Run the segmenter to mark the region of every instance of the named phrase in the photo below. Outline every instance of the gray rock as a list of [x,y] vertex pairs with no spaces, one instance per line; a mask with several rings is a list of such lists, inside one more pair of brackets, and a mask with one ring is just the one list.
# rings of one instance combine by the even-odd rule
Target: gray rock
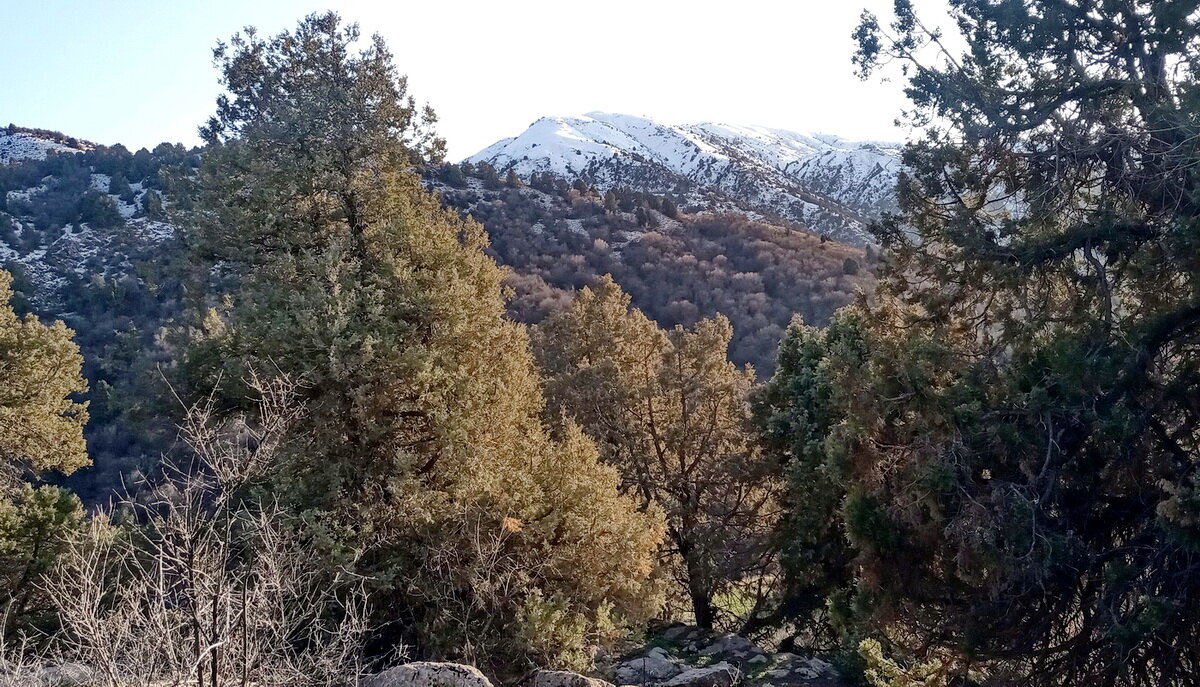
[[571,672],[563,671],[538,670],[523,682],[522,687],[614,687],[611,683]]
[[754,665],[760,665],[768,663],[770,659],[764,654],[756,654],[747,659],[747,664]]
[[490,681],[475,667],[461,664],[428,662],[415,662],[396,667],[382,673],[364,678],[359,683],[359,687],[492,687]]
[[744,638],[730,633],[722,636],[700,652],[702,655],[723,658],[744,658],[752,654],[764,653],[755,644]]
[[793,675],[805,680],[813,680],[821,676],[820,674],[806,665],[801,665],[794,669]]
[[834,666],[830,663],[814,657],[807,660],[808,667],[820,675],[830,675],[836,672]]
[[793,653],[783,652],[775,655],[775,660],[777,664],[787,664],[801,659],[800,657]]
[[728,663],[723,662],[708,667],[691,669],[661,684],[660,687],[734,687],[741,683],[741,674],[739,670]]
[[661,636],[668,641],[674,641],[678,639],[685,638],[686,635],[690,635],[696,628],[686,625],[673,625],[662,632]]
[[94,671],[89,667],[76,663],[67,663],[59,665],[48,666],[41,671],[38,682],[46,687],[83,687],[97,683],[97,678]]
[[616,670],[616,681],[622,685],[637,685],[642,686],[656,684],[674,677],[682,672],[682,668],[663,649],[657,647],[648,651],[645,656],[627,661],[619,665]]

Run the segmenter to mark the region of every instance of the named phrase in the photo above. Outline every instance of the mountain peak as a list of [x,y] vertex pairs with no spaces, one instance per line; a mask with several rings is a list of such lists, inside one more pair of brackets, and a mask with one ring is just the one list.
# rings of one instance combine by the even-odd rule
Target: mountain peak
[[754,125],[736,125],[706,122],[670,126],[645,116],[595,111],[577,116],[541,117],[519,135],[501,140],[466,159],[469,163],[488,162],[501,171],[511,170],[524,177],[541,174],[583,179],[600,188],[624,186],[658,194],[694,188],[700,195],[716,193],[744,207],[749,214],[761,213],[801,223],[815,231],[861,244],[867,241],[865,225],[869,218],[894,207],[894,181],[899,168],[899,144],[872,141],[858,142],[827,134],[806,134]]

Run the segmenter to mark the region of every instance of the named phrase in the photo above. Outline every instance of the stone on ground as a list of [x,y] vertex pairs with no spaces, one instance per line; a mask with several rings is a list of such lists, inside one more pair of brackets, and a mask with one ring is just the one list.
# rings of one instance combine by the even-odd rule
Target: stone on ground
[[661,687],[734,687],[741,683],[741,674],[739,670],[728,663],[723,662],[704,668],[695,668],[684,672],[662,684]]
[[415,662],[396,667],[379,674],[367,677],[359,682],[359,687],[492,687],[491,682],[475,667],[461,664],[429,662]]

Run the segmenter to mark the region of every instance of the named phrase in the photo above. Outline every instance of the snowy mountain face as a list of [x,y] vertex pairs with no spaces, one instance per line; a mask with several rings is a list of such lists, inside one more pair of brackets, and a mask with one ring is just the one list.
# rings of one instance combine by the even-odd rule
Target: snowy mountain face
[[83,285],[96,279],[139,280],[138,270],[160,260],[176,232],[165,217],[166,192],[159,168],[188,162],[193,154],[179,146],[166,146],[133,154],[121,147],[105,148],[49,131],[0,127],[0,268],[18,274],[23,294],[39,307],[55,310]]
[[540,119],[518,136],[499,141],[465,160],[471,163],[487,162],[502,172],[511,169],[524,178],[543,173],[571,179],[580,178],[599,188],[628,187],[652,193],[675,194],[704,210],[708,204],[733,202],[751,215],[763,214],[801,223],[813,231],[858,244],[867,243],[866,222],[895,205],[893,191],[900,164],[900,145],[880,142],[854,142],[828,135],[809,135],[761,127],[716,124],[666,125],[644,117],[595,112],[579,117],[548,117]]
[[74,153],[90,149],[89,144],[48,132],[11,127],[9,128],[0,128],[0,165],[20,162],[28,160],[43,160],[51,153]]

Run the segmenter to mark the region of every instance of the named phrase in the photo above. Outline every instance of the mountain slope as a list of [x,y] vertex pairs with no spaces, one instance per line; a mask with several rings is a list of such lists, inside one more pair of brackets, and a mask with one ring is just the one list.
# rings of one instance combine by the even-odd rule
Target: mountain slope
[[[440,194],[444,205],[483,222],[491,239],[490,254],[511,270],[509,316],[532,325],[569,302],[573,291],[606,274],[612,274],[642,310],[665,327],[694,324],[699,318],[724,313],[736,327],[729,355],[737,363],[753,363],[762,375],[770,375],[778,342],[793,313],[821,325],[859,289],[871,290],[875,253],[824,239],[790,225],[761,222],[721,211],[738,209],[726,196],[703,188],[659,163],[644,165],[672,190],[661,196],[623,186],[606,191],[545,174],[528,184],[502,178],[492,166],[441,164],[424,169],[426,187]],[[156,409],[171,400],[158,365],[169,365],[178,333],[166,326],[183,313],[192,264],[167,210],[187,208],[187,185],[176,182],[193,174],[204,151],[163,144],[150,151],[84,144],[61,135],[22,129],[16,137],[0,127],[2,140],[20,142],[20,153],[0,167],[0,268],[14,273],[18,309],[61,320],[73,328],[84,356],[91,417],[86,434],[94,466],[75,473],[69,483],[88,500],[101,499],[125,478],[152,468],[174,439],[176,427]],[[645,154],[666,158],[675,146],[700,145],[643,131]],[[804,172],[805,155],[780,153],[778,162]],[[706,210],[698,216],[682,206],[683,197]],[[697,155],[695,175],[707,169]]]
[[514,293],[508,312],[515,319],[532,325],[569,304],[573,291],[609,273],[632,298],[633,304],[664,327],[693,326],[700,318],[723,314],[735,325],[729,356],[737,364],[751,363],[764,378],[773,371],[779,341],[793,315],[800,314],[809,324],[822,325],[859,290],[870,291],[874,281],[875,252],[824,239],[808,232],[754,220],[735,213],[685,214],[665,202],[662,197],[622,188],[603,194],[577,183],[568,184],[563,178],[540,175],[530,185],[502,181],[490,167],[463,176],[458,165],[447,165],[427,179],[427,187],[439,193],[444,204],[485,224],[490,240],[489,253],[513,271],[508,282]]
[[804,134],[762,127],[715,124],[666,125],[644,117],[595,112],[579,117],[546,117],[538,120],[520,135],[502,140],[469,157],[466,162],[490,164],[502,172],[510,169],[527,180],[536,174],[548,174],[569,179],[580,178],[599,188],[627,187],[646,192],[678,194],[699,210],[714,202],[714,195],[747,211],[805,224],[814,231],[859,244],[867,243],[865,224],[870,218],[894,206],[893,189],[900,166],[898,144],[875,142],[853,142],[834,136]]
[[19,127],[10,124],[7,128],[0,128],[0,165],[21,162],[28,160],[43,160],[51,153],[70,153],[86,151],[95,148],[93,144],[66,136],[57,132]]

